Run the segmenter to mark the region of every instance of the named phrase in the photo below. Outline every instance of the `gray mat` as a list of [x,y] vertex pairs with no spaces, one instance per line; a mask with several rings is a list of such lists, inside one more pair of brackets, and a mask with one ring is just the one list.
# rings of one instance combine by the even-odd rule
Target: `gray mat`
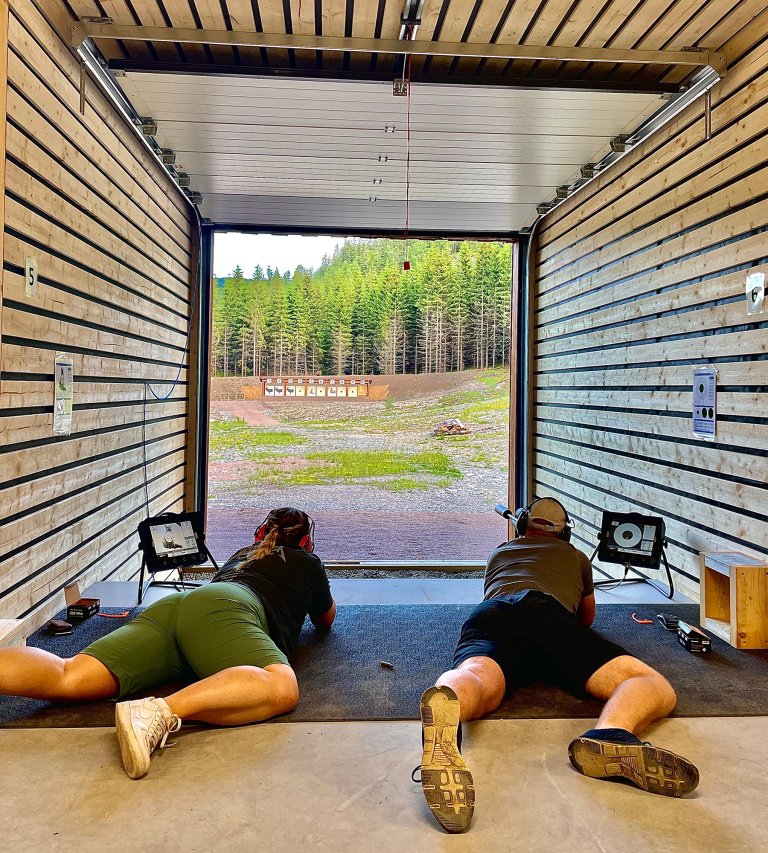
[[[285,722],[418,719],[418,696],[449,665],[461,625],[472,608],[468,605],[420,605],[398,606],[371,605],[339,607],[335,627],[325,635],[306,625],[294,660],[302,696],[297,710],[279,719]],[[690,654],[678,644],[675,633],[665,631],[659,624],[637,625],[630,616],[633,612],[653,618],[660,608],[674,613],[697,625],[698,605],[599,605],[595,628],[666,675],[678,692],[677,716],[737,716],[768,715],[768,651],[739,651],[714,637],[712,654],[703,657]],[[106,726],[113,725],[114,704],[107,702],[65,707],[0,696],[0,727],[49,727]],[[497,718],[592,718],[598,716],[600,704],[593,700],[576,698],[550,685],[538,684],[524,688],[508,698],[493,716]],[[90,618],[69,638],[51,638],[37,633],[29,643],[68,655],[92,642],[94,632],[107,633],[113,620]],[[381,667],[381,660],[395,665],[393,669]]]

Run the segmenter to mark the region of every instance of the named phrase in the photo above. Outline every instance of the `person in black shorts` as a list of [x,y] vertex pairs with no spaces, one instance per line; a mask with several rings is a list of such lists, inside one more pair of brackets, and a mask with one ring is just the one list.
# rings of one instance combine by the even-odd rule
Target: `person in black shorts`
[[497,548],[487,560],[484,601],[476,607],[463,626],[452,665],[421,698],[422,742],[421,783],[430,811],[448,832],[466,832],[472,819],[475,797],[473,778],[460,752],[461,723],[492,713],[516,688],[535,681],[548,681],[576,695],[588,694],[606,702],[595,728],[573,741],[569,747],[570,761],[577,771],[592,778],[624,778],[649,792],[676,797],[692,792],[698,784],[698,771],[692,763],[674,753],[641,742],[637,735],[653,722],[669,714],[676,704],[675,692],[664,676],[590,628],[596,614],[591,564],[586,556],[569,543],[571,522],[563,505],[551,497],[534,500],[517,518],[515,539]]
[[[139,779],[149,771],[151,753],[188,719],[224,726],[240,725],[264,720],[294,710],[298,701],[298,683],[289,661],[307,614],[318,629],[329,630],[337,612],[323,564],[313,552],[313,522],[305,512],[292,508],[273,509],[255,532],[254,543],[233,555],[208,584],[192,590],[169,594],[143,610],[135,618],[67,660],[37,648],[0,649],[0,693],[63,702],[83,702],[117,698],[115,721],[124,769],[131,778]],[[171,682],[185,685],[168,696],[131,699],[134,694],[145,694]]]

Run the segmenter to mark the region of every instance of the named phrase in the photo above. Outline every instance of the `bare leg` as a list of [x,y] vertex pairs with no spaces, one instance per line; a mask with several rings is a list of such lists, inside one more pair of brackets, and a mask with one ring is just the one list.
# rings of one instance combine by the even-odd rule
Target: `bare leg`
[[594,673],[587,683],[587,690],[600,699],[607,700],[595,729],[572,741],[569,747],[569,758],[575,769],[586,776],[599,779],[624,779],[649,792],[672,797],[685,796],[696,788],[699,780],[698,770],[690,761],[668,750],[642,743],[637,737],[652,722],[669,714],[674,707],[676,699],[673,689],[663,676],[642,662],[630,656],[621,656],[610,661]]
[[461,720],[465,722],[479,718],[494,711],[502,702],[506,687],[503,672],[497,663],[489,657],[479,656],[466,659],[456,668],[445,673],[438,678],[437,685],[451,687],[458,697],[461,711]]
[[0,694],[63,702],[84,702],[115,697],[119,692],[119,683],[110,670],[95,658],[84,654],[65,659],[40,649],[27,647],[0,649]]
[[164,699],[172,712],[181,719],[193,719],[217,725],[239,725],[264,720],[294,709],[298,701],[298,686],[295,674],[290,666],[283,664],[272,664],[262,668],[251,666],[239,666],[229,668],[185,687]]
[[630,656],[621,656],[610,661],[595,672],[587,683],[586,688],[589,693],[606,702],[597,724],[596,729],[620,728],[638,735],[653,722],[670,714],[676,703],[675,692],[667,680],[659,673],[638,659]]

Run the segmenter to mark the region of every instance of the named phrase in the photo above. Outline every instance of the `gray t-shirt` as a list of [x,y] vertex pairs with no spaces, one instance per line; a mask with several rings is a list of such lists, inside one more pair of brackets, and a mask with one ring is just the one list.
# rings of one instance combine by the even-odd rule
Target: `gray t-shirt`
[[484,592],[485,600],[526,590],[534,590],[550,594],[568,610],[576,614],[581,599],[594,591],[591,564],[587,556],[572,545],[561,540],[547,537],[528,536],[518,538],[498,547],[489,556],[485,573]]

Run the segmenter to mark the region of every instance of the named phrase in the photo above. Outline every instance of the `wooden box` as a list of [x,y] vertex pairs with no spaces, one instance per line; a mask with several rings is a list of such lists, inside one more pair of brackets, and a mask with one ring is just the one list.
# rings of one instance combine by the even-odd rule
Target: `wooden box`
[[702,628],[741,649],[768,649],[768,565],[743,554],[731,552],[702,554],[701,565],[700,619]]

